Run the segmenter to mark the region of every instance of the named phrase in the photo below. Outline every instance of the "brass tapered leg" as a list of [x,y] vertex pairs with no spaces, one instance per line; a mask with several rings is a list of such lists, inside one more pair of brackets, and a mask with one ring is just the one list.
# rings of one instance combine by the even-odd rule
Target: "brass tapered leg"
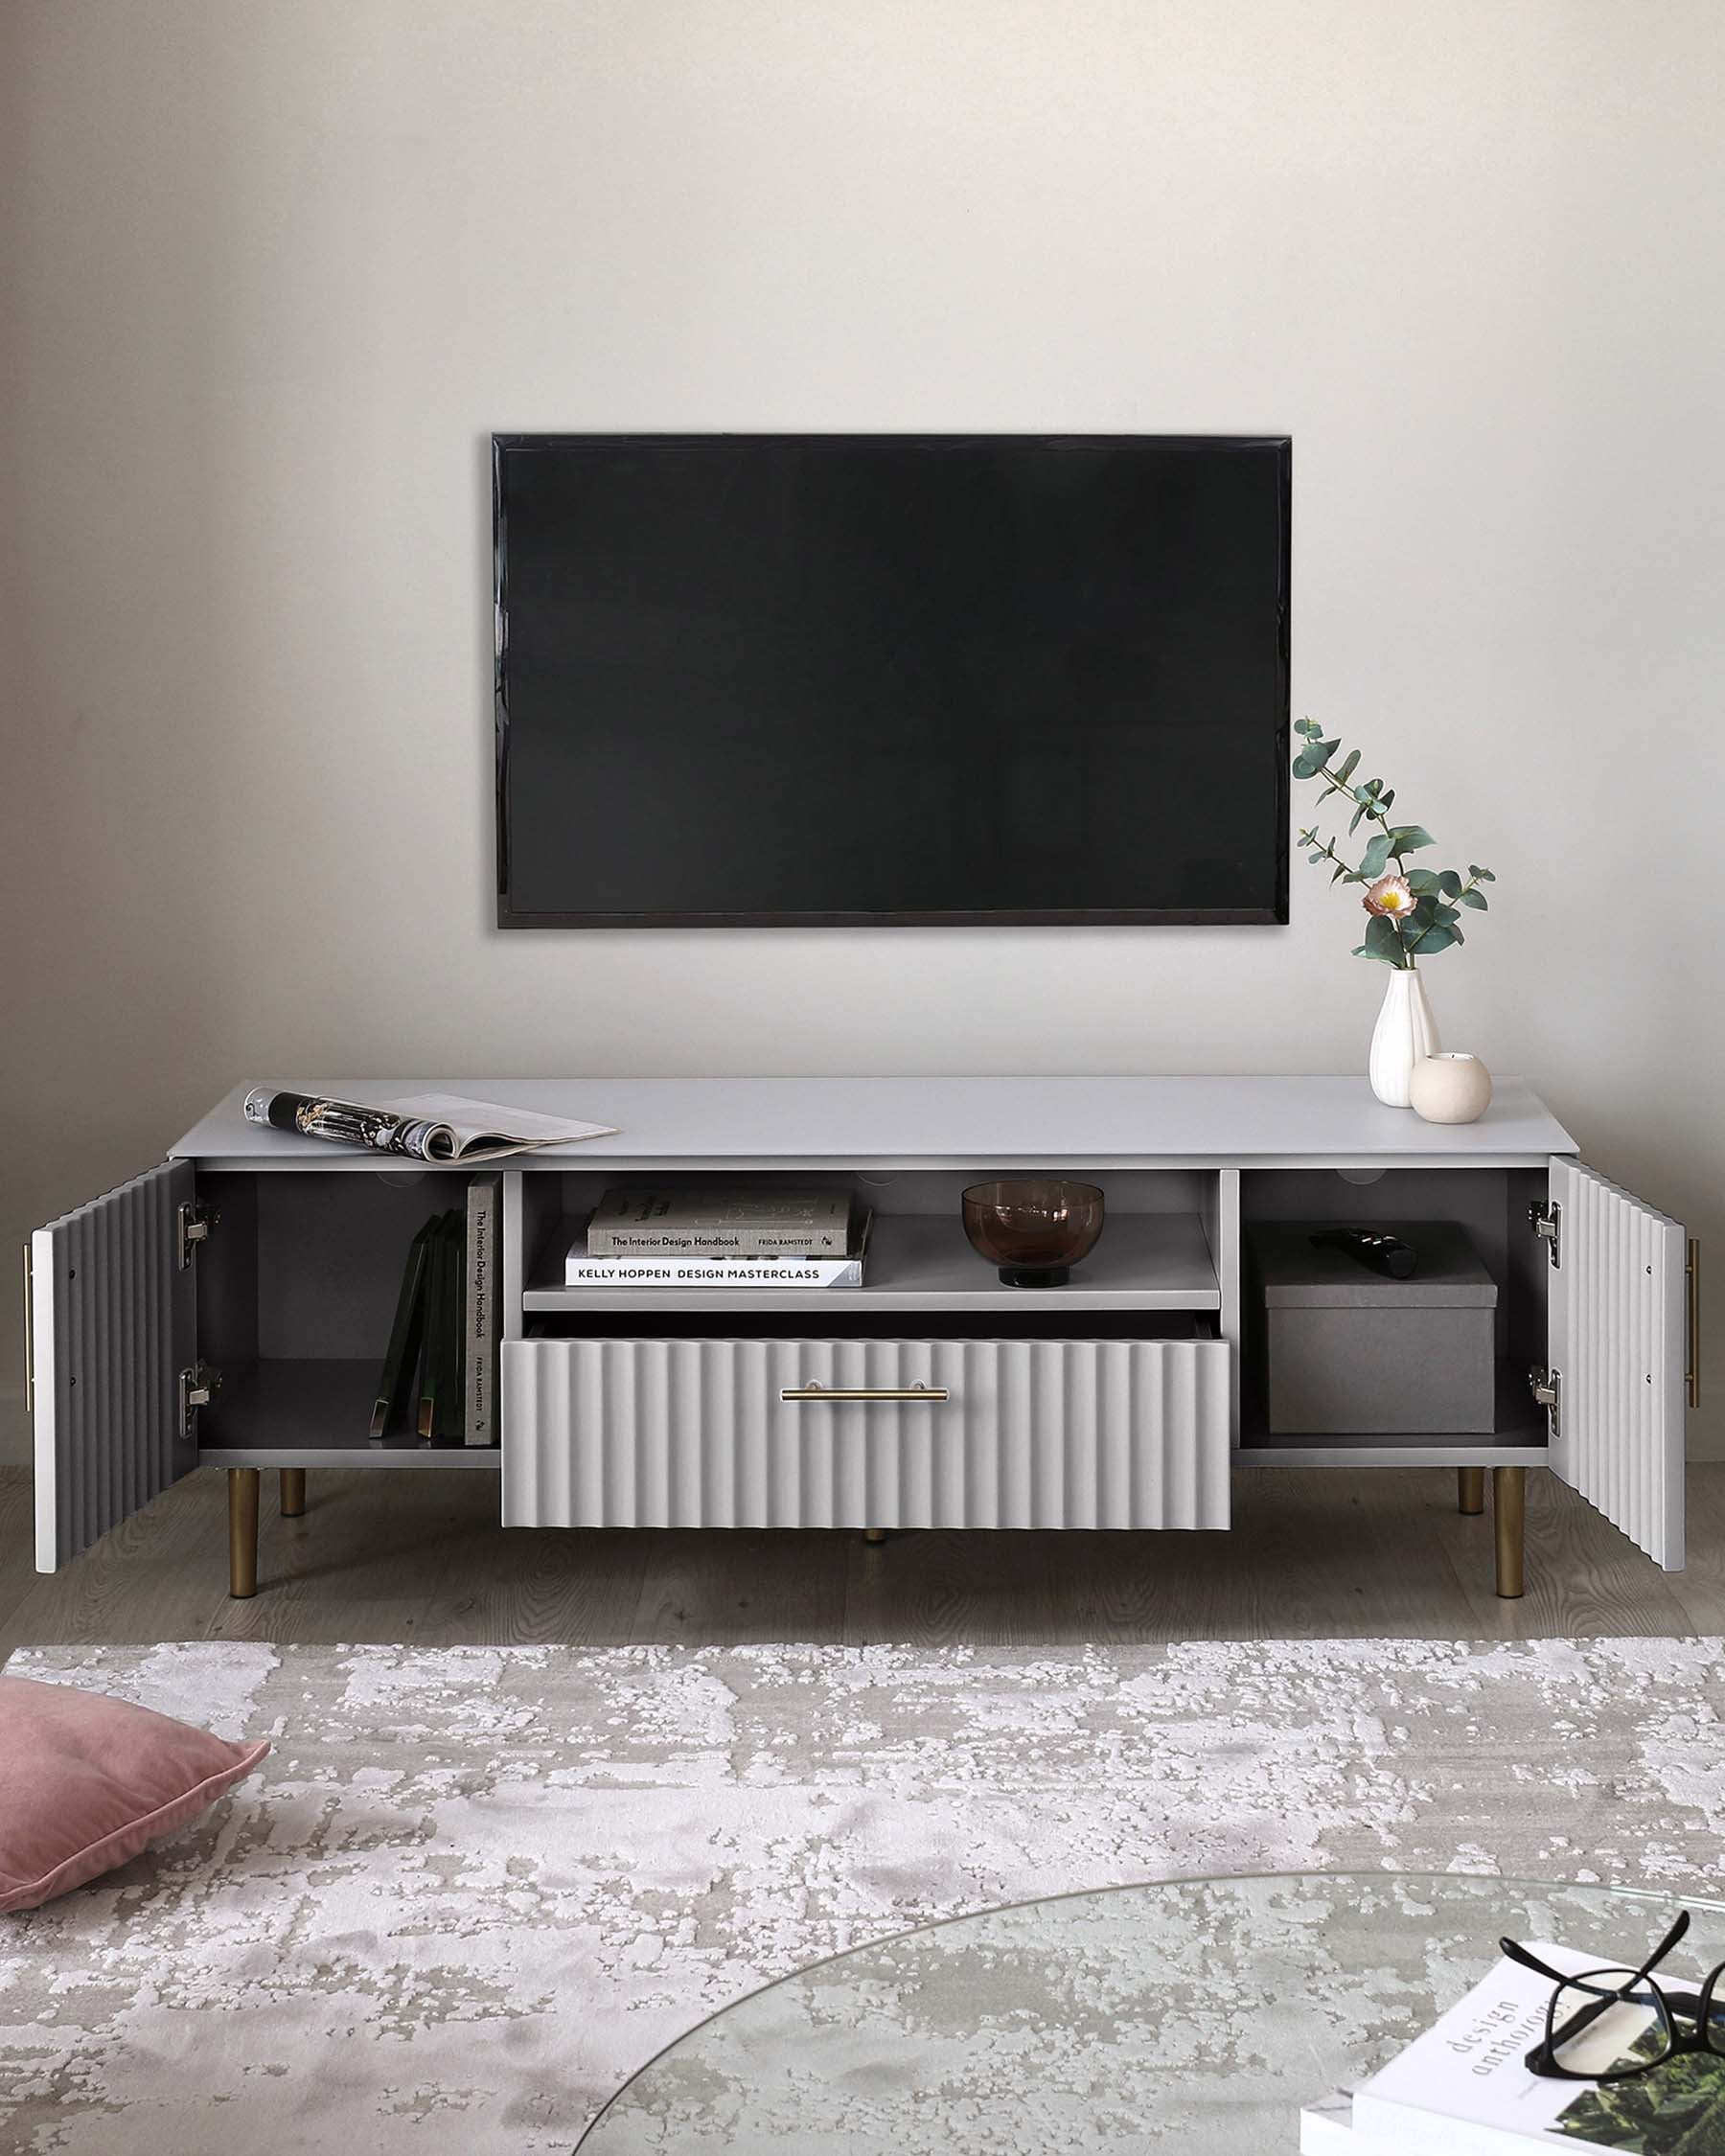
[[886,1530],[879,1527],[868,1527],[863,1530],[863,1537],[866,1544],[873,1545],[884,1544],[886,1540]]
[[1493,1502],[1496,1552],[1496,1594],[1502,1598],[1517,1598],[1524,1594],[1526,1468],[1511,1466],[1493,1468]]
[[241,1598],[254,1596],[257,1591],[260,1471],[256,1468],[231,1468],[228,1472],[230,1597]]
[[1484,1507],[1484,1468],[1476,1466],[1458,1468],[1458,1509],[1460,1514],[1470,1516],[1483,1514]]
[[280,1469],[280,1513],[283,1518],[298,1518],[304,1516],[306,1509],[307,1470],[303,1467]]

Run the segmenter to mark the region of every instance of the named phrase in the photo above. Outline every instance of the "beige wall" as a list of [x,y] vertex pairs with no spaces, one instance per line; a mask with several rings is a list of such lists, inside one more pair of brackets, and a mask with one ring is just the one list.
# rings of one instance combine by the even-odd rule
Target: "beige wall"
[[1709,1230],[1721,1219],[1720,711],[1725,654],[1725,429],[1720,428],[1725,10],[1691,0],[9,0],[0,10],[7,316],[0,355],[6,530],[4,1227],[8,1236],[147,1163],[220,1089],[244,1075],[380,1067],[469,1072],[1360,1068],[1382,975],[1347,957],[1356,923],[1315,873],[1297,866],[1294,926],[1282,930],[497,934],[490,928],[486,434],[494,427],[1287,429],[1296,437],[1296,704],[1353,735],[1455,856],[1499,868],[1495,913],[1427,976],[1448,1039],[1534,1079],[1601,1167]]

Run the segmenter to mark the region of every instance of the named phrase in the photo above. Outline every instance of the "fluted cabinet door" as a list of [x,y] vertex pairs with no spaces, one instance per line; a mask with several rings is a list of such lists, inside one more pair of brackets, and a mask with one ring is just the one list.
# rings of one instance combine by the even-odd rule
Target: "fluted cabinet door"
[[[1229,1344],[1223,1341],[630,1339],[506,1341],[503,1350],[502,1474],[505,1525],[544,1525],[1222,1528],[1229,1525]],[[829,1399],[843,1392],[912,1394],[910,1398]]]
[[1685,1563],[1685,1456],[1686,1237],[1683,1227],[1579,1162],[1560,1158],[1552,1162],[1550,1188],[1558,1219],[1550,1294],[1549,1366],[1557,1379],[1558,1403],[1550,1447],[1551,1468],[1666,1570],[1680,1570]]
[[196,1446],[180,1429],[179,1372],[196,1361],[195,1273],[180,1258],[178,1209],[194,1198],[195,1167],[183,1160],[156,1168],[34,1232],[27,1254],[37,1570],[51,1572],[196,1465]]

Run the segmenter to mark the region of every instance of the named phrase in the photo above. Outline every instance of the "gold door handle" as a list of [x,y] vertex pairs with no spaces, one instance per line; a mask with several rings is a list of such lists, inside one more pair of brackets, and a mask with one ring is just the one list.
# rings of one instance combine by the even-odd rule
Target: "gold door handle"
[[1687,1405],[1692,1409],[1700,1406],[1701,1335],[1700,1240],[1691,1236],[1687,1243],[1686,1280],[1688,1366],[1686,1372]]
[[32,1245],[27,1241],[23,1246],[23,1319],[25,1352],[25,1406],[27,1414],[34,1414],[34,1387],[33,1313],[32,1308]]
[[889,1402],[934,1403],[948,1401],[949,1393],[946,1388],[932,1388],[921,1383],[908,1388],[828,1388],[812,1381],[803,1387],[781,1388],[781,1401],[788,1403],[850,1403]]

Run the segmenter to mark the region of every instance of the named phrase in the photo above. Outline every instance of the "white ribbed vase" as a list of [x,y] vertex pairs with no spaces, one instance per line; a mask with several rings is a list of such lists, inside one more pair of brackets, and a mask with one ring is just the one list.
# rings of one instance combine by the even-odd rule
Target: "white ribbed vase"
[[1421,1059],[1438,1053],[1441,1044],[1420,976],[1414,968],[1397,968],[1390,972],[1384,999],[1371,1041],[1368,1072],[1375,1097],[1386,1106],[1411,1108],[1411,1080],[1414,1067]]

